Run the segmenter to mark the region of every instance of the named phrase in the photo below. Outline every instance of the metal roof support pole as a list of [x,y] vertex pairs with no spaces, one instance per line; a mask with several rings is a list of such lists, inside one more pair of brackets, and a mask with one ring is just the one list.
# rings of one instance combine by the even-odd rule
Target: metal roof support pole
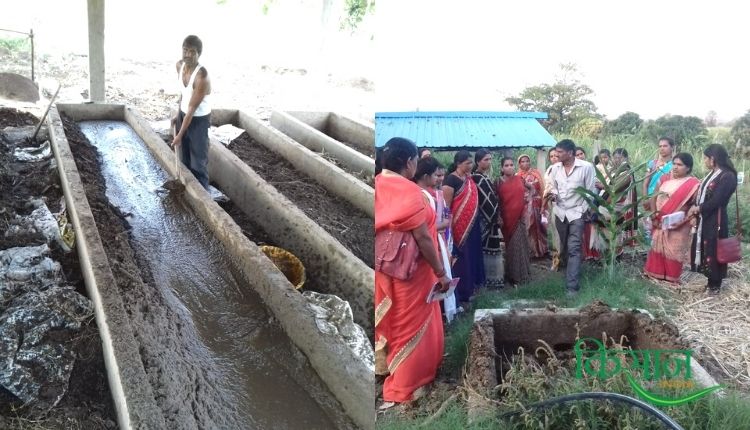
[[100,103],[105,101],[105,64],[104,41],[105,19],[105,0],[88,0],[88,15],[89,55],[90,99],[94,102]]

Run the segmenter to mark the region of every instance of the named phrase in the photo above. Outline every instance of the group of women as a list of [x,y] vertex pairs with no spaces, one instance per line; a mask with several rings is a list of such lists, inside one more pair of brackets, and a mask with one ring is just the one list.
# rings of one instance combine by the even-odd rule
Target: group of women
[[[451,208],[454,243],[454,255],[453,276],[461,278],[457,290],[457,299],[462,307],[467,307],[476,287],[501,288],[507,282],[514,285],[527,282],[531,277],[530,259],[547,256],[546,230],[542,222],[542,193],[544,189],[543,176],[535,169],[531,168],[529,156],[521,156],[518,161],[518,173],[514,160],[505,156],[500,162],[502,173],[497,180],[492,179],[491,170],[493,156],[488,150],[478,150],[473,158],[468,151],[458,151],[454,156],[454,161],[443,184],[446,203]],[[468,238],[464,241],[459,239],[464,236]]]
[[[492,154],[481,149],[472,157],[468,151],[458,151],[451,166],[447,170],[431,156],[420,158],[416,145],[407,139],[394,138],[378,151],[375,184],[376,271],[375,276],[375,330],[376,374],[385,376],[383,388],[384,407],[415,399],[434,378],[443,356],[443,314],[449,320],[456,311],[466,307],[477,287],[500,287],[506,282],[517,284],[530,280],[530,259],[548,255],[546,227],[550,209],[544,206],[545,176],[532,167],[528,156],[523,155],[516,160],[506,157],[501,160],[501,176],[494,181],[491,174]],[[727,268],[716,260],[716,239],[727,236],[727,216],[726,209],[729,198],[736,188],[736,173],[723,147],[711,144],[704,152],[704,162],[711,173],[701,182],[692,176],[693,159],[688,153],[675,155],[673,173],[660,179],[659,191],[654,198],[654,241],[644,270],[650,277],[678,281],[683,264],[689,261],[695,270],[702,270],[707,274],[709,291],[718,291]],[[618,149],[599,160],[610,189],[624,190],[635,180],[627,167],[627,151]],[[628,240],[637,225],[635,194],[625,193],[617,203],[624,222],[631,222],[623,240]],[[411,268],[405,278],[379,271],[380,262],[399,262]],[[461,278],[454,295],[459,307],[450,297],[442,302],[426,300],[433,291],[448,292],[452,278]],[[681,211],[685,220],[670,223],[669,229],[661,229],[661,219]],[[402,234],[396,247],[386,245],[395,232]],[[553,255],[560,249],[552,228],[551,250]],[[550,151],[550,162],[556,163],[556,153]]]
[[708,279],[706,291],[713,296],[720,292],[722,281],[727,276],[727,265],[717,259],[718,240],[729,236],[728,210],[729,202],[737,187],[737,173],[725,148],[718,144],[711,144],[703,152],[703,161],[708,173],[702,182],[692,175],[693,159],[689,153],[679,153],[673,157],[671,174],[665,174],[660,177],[650,207],[655,209],[651,215],[652,227],[652,241],[644,271],[650,277],[675,283],[679,283],[684,265],[690,265],[691,270],[704,273]]
[[[477,287],[502,287],[506,281],[516,284],[530,280],[530,257],[543,257],[547,253],[546,232],[541,219],[544,184],[542,175],[530,166],[529,156],[522,156],[518,161],[520,171],[517,175],[514,159],[501,159],[502,174],[496,182],[491,176],[492,154],[480,149],[473,157],[466,151],[456,152],[453,165],[446,169],[430,155],[420,159],[416,146],[408,139],[392,138],[378,151],[375,184],[376,271],[375,276],[375,330],[376,374],[386,376],[383,387],[384,407],[414,399],[422,392],[419,388],[433,380],[442,357],[443,329],[440,303],[425,299],[435,290],[447,293],[451,279],[459,278],[454,297],[442,301],[442,312],[449,321],[457,310],[466,309]],[[389,274],[378,269],[383,264],[401,260],[405,266],[413,267],[406,276]],[[400,238],[395,248],[387,243],[395,237]],[[417,249],[415,263],[408,249]]]
[[[652,165],[667,165],[669,169],[652,169],[644,179],[649,185],[649,199],[643,207],[651,210],[647,215],[649,223],[645,223],[651,247],[643,270],[646,275],[652,278],[679,284],[684,266],[690,266],[691,270],[704,273],[708,279],[706,289],[709,294],[718,294],[728,266],[717,261],[717,244],[719,239],[728,237],[730,230],[727,217],[728,203],[737,186],[737,173],[725,148],[718,144],[711,144],[703,150],[703,162],[709,174],[701,181],[692,174],[694,161],[690,153],[677,153],[668,162],[658,159],[651,161]],[[619,148],[611,153],[606,149],[600,149],[594,163],[612,192],[619,193],[629,187],[629,192],[621,196],[613,208],[625,225],[618,241],[619,253],[625,244],[633,244],[637,235],[638,199],[635,186],[631,186],[635,179],[628,164],[628,155],[625,149]],[[597,230],[597,223],[588,223],[584,233],[584,258],[597,260],[606,246]],[[581,148],[577,148],[576,156],[584,160],[587,153]],[[669,138],[660,138],[659,144],[675,146]],[[550,153],[550,162],[555,163],[553,149]],[[597,187],[604,192],[602,183],[598,183]]]

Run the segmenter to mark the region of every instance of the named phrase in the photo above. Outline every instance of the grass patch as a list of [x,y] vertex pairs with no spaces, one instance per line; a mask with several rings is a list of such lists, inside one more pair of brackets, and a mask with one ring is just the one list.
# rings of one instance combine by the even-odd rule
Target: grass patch
[[461,315],[452,322],[447,328],[445,335],[445,357],[440,371],[446,373],[455,377],[459,377],[459,372],[463,367],[468,355],[467,344],[473,324],[473,315]]
[[388,416],[377,421],[376,428],[384,430],[402,430],[419,429],[442,430],[470,429],[473,430],[494,430],[499,428],[496,420],[490,417],[486,417],[474,422],[470,426],[468,423],[468,416],[466,410],[459,405],[453,404],[446,409],[438,418],[427,426],[422,426],[425,417],[421,417],[407,420],[401,420],[394,416]]

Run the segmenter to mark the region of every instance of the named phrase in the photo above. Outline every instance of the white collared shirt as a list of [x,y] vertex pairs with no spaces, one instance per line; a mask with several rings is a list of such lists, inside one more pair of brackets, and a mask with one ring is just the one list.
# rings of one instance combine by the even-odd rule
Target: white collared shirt
[[554,214],[561,220],[573,221],[581,218],[589,207],[588,203],[574,190],[579,187],[584,187],[596,193],[597,191],[595,187],[596,178],[595,167],[591,163],[575,158],[571,173],[566,173],[564,166],[560,161],[550,167],[548,178],[549,180],[546,192],[553,194],[556,198],[554,205]]

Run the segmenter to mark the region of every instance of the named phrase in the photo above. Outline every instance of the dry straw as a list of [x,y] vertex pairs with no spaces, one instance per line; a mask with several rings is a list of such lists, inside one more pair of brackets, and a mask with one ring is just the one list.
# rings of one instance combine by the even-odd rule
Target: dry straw
[[[661,282],[656,282],[671,290],[678,305],[672,317],[674,322],[680,329],[681,337],[688,342],[696,357],[712,376],[721,382],[736,386],[741,391],[746,392],[750,391],[750,263],[746,260],[729,266],[728,278],[723,281],[721,294],[717,296],[705,296],[705,288],[708,279],[701,274],[685,270],[679,287]],[[663,302],[657,298],[655,302],[663,307]]]

